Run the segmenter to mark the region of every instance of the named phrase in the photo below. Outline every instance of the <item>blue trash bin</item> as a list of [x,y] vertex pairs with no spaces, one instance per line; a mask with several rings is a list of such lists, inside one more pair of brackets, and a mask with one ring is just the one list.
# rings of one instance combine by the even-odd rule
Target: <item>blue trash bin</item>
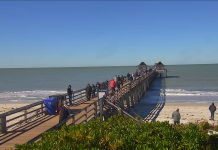
[[50,98],[46,99],[43,99],[44,103],[46,106],[46,110],[48,113],[48,115],[55,115],[57,106],[57,98]]

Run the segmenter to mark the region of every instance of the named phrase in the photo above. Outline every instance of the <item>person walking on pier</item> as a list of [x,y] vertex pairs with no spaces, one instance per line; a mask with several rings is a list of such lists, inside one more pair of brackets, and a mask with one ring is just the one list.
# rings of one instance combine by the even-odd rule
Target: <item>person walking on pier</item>
[[90,101],[92,90],[92,88],[89,83],[86,88],[86,95],[87,93],[86,97],[87,95],[87,100]]
[[214,120],[214,114],[216,110],[216,107],[213,102],[209,107],[209,109],[211,113],[211,120]]
[[178,109],[172,113],[172,117],[174,121],[174,124],[176,124],[180,123],[181,115],[180,117],[179,109]]
[[67,91],[67,93],[69,97],[69,101],[70,105],[74,105],[72,103],[72,96],[73,90],[71,90],[71,85],[69,85]]

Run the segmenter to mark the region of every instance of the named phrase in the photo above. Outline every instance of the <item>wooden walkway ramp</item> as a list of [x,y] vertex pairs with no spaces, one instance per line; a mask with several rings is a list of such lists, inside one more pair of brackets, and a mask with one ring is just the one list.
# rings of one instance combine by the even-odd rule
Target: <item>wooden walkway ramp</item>
[[[15,144],[23,144],[27,142],[31,142],[32,140],[41,136],[41,134],[52,129],[57,128],[56,126],[59,122],[59,116],[58,114],[56,115],[44,115],[39,117],[16,129],[12,131],[10,131],[5,134],[0,135],[0,150],[4,150],[12,148],[13,149],[15,149]],[[83,122],[85,117],[88,117],[82,114],[84,114],[83,109],[97,101],[99,100],[96,98],[93,99],[89,101],[84,100],[79,103],[75,103],[75,105],[70,107],[72,115],[73,114],[77,114],[74,119],[78,120],[78,121],[74,123],[77,124]],[[68,125],[73,123],[72,120],[68,120],[68,121],[66,124]],[[87,111],[92,110],[90,109],[92,108],[88,107]],[[92,112],[93,111],[88,112],[91,114]]]

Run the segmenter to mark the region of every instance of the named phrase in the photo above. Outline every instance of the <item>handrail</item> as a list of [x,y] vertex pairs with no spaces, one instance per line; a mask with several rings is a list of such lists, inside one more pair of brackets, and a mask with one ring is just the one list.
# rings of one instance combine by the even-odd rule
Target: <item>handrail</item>
[[125,111],[121,108],[113,104],[107,100],[105,99],[104,101],[109,104],[113,107],[115,107],[118,111],[122,111],[122,113],[126,114],[124,115],[131,117],[129,118],[134,118],[137,122],[138,120]]
[[34,107],[40,104],[43,104],[43,101],[38,101],[40,102],[33,103],[19,108],[6,112],[2,114],[0,114],[0,118],[5,117],[3,116],[8,116],[21,111],[28,109],[32,107]]
[[[23,122],[29,120],[30,118],[39,117],[37,116],[42,115],[46,112],[42,110],[46,109],[45,108],[44,101],[42,100],[19,108],[13,110],[0,114],[0,133],[6,133],[8,129],[20,123],[20,122],[19,118],[24,117],[22,120]],[[84,100],[85,97],[86,99],[86,93],[85,88],[84,88],[77,90],[73,91],[73,102],[78,102]],[[66,93],[64,94],[58,94],[49,96],[49,98],[54,97],[64,97],[64,99],[58,99],[58,101],[66,100],[67,98],[65,97],[69,95]],[[6,117],[17,113],[23,112],[21,111],[24,111],[24,113],[17,116],[9,119]],[[31,112],[26,112],[28,111],[26,110],[39,106],[39,108],[29,111]],[[36,112],[35,114],[28,117],[26,116],[32,114],[35,112]],[[8,125],[9,122],[13,121],[14,120],[16,121]],[[17,122],[16,119],[17,119],[18,119]],[[40,111],[39,113],[37,112]]]

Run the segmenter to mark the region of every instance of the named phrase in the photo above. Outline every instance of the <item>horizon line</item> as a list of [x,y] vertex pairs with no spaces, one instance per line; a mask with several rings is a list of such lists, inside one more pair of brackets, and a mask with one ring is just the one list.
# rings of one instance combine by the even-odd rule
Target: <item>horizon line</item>
[[[74,66],[68,67],[70,66],[66,67],[61,66],[63,67],[21,67],[13,68],[15,67],[4,68],[0,68],[1,69],[33,69],[48,68],[80,68],[95,67],[136,67],[139,65],[130,65],[126,66]],[[175,64],[167,65],[163,64],[166,66],[181,65],[213,65],[218,64],[218,63],[213,63],[211,64]],[[146,65],[149,66],[155,66],[153,65]]]

